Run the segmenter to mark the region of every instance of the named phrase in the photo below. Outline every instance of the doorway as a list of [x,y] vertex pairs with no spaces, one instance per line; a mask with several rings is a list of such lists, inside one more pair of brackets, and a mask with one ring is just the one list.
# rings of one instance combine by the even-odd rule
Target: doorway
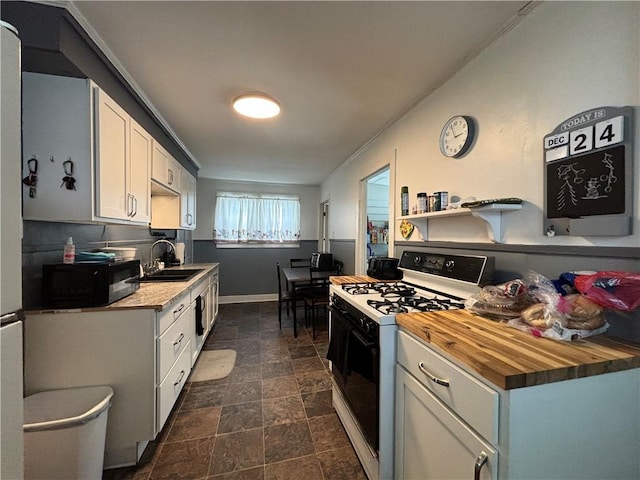
[[330,252],[329,237],[329,199],[320,204],[320,218],[321,222],[320,227],[320,239],[319,252]]
[[368,266],[368,262],[371,257],[384,257],[389,256],[389,246],[390,240],[389,236],[390,214],[389,199],[390,177],[390,168],[387,166],[376,172],[364,180],[365,218],[366,224],[363,230],[365,236],[362,240],[363,250],[361,258],[363,259],[362,271],[366,272]]

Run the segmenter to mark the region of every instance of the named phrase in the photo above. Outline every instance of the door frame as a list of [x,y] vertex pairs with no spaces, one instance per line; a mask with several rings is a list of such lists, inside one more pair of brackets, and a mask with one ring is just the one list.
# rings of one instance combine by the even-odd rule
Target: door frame
[[330,200],[326,199],[320,203],[319,208],[319,240],[318,251],[325,252],[330,252],[329,229],[329,214]]
[[397,153],[397,149],[394,149],[392,160],[388,163],[381,166],[362,178],[359,183],[358,218],[356,228],[355,251],[355,275],[365,275],[367,267],[367,242],[366,238],[367,232],[367,185],[370,178],[378,174],[385,169],[389,169],[389,225],[388,248],[389,254],[392,255],[394,251],[395,233],[395,217],[396,205],[394,201],[395,197],[395,176]]

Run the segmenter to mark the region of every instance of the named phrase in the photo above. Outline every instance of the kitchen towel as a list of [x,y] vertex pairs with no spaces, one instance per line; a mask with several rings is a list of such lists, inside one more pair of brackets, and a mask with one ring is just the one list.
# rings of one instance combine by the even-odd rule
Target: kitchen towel
[[195,318],[195,327],[197,336],[202,336],[204,332],[204,327],[202,323],[203,313],[203,304],[202,297],[198,296],[196,299]]

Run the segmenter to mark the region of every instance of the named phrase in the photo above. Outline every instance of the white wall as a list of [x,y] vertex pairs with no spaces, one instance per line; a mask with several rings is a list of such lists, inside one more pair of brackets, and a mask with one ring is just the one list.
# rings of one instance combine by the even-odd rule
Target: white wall
[[[639,188],[640,112],[640,2],[550,2],[537,7],[516,27],[498,40],[374,141],[356,157],[337,170],[322,184],[321,197],[331,200],[330,237],[348,239],[358,237],[359,181],[388,163],[392,166],[391,191],[393,216],[398,215],[400,186],[408,185],[412,205],[417,192],[448,190],[450,196],[486,198],[516,196],[526,201],[523,210],[503,215],[504,242],[514,244],[582,245],[635,247],[640,245]],[[561,122],[575,114],[598,106],[636,106],[634,169],[634,196],[633,235],[617,237],[595,236],[586,237],[560,236],[549,238],[543,235],[543,138]],[[479,125],[476,145],[467,155],[459,159],[446,158],[439,152],[438,141],[441,129],[447,119],[457,114],[471,115]],[[429,221],[429,240],[489,242],[484,223],[468,216]],[[396,148],[397,156],[395,171],[393,166]]]
[[217,191],[259,193],[274,193],[299,195],[301,206],[301,240],[318,240],[318,225],[320,198],[320,188],[316,186],[253,183],[249,182],[235,182],[203,178],[197,178],[197,226],[193,236],[193,240],[211,240],[213,236],[213,224],[216,196]]

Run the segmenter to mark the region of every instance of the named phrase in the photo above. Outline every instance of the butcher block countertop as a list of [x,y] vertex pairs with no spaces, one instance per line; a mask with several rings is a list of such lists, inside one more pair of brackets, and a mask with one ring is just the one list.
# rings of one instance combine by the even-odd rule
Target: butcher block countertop
[[383,282],[386,280],[379,280],[375,278],[363,275],[358,276],[334,276],[330,277],[331,284],[338,285],[353,283],[364,283]]
[[437,312],[402,314],[396,316],[397,323],[404,329],[453,358],[504,390],[538,385],[636,368],[640,368],[640,345],[605,335],[599,335],[576,341],[567,342],[535,337],[505,324],[478,316],[466,310],[450,310]]

